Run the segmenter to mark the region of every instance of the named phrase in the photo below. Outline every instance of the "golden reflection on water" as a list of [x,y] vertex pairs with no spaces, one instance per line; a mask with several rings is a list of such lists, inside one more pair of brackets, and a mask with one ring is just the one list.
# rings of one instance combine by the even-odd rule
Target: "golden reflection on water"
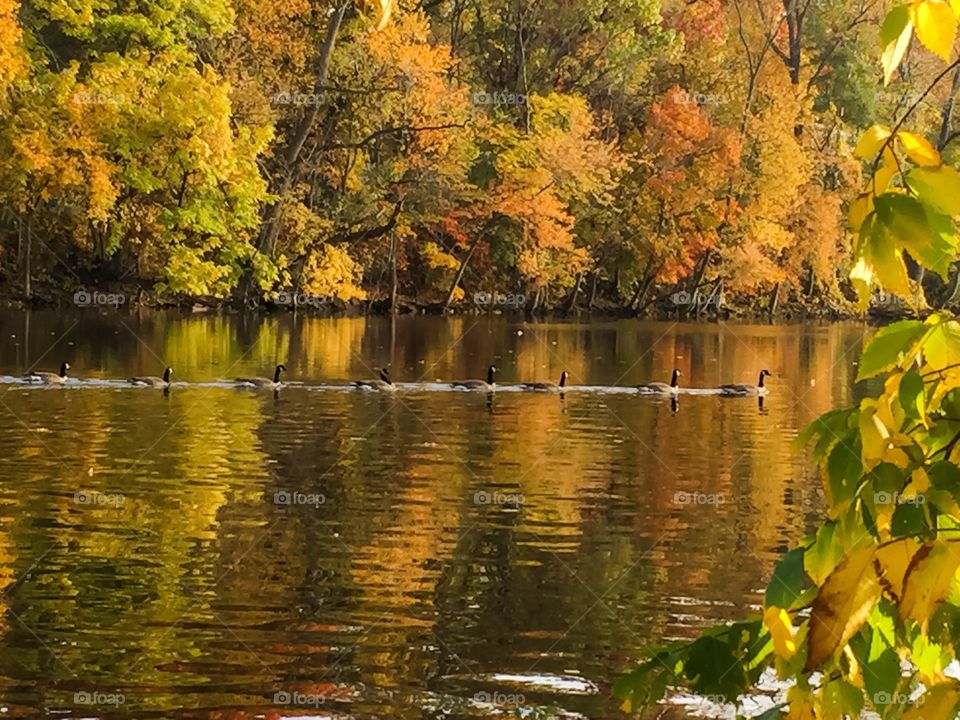
[[[662,638],[689,636],[706,623],[742,615],[756,604],[778,554],[802,537],[821,508],[812,466],[790,448],[799,428],[821,412],[853,400],[854,362],[868,329],[858,326],[746,326],[624,322],[524,324],[498,318],[294,319],[287,315],[253,319],[198,315],[100,315],[0,314],[0,375],[16,376],[42,357],[44,368],[68,359],[78,379],[120,379],[173,366],[186,385],[166,393],[107,384],[48,389],[0,383],[0,587],[6,612],[0,618],[0,700],[18,713],[57,708],[90,717],[112,709],[78,705],[76,692],[123,692],[126,716],[250,717],[306,714],[316,708],[277,705],[278,690],[323,699],[325,711],[386,718],[440,712],[454,718],[488,715],[476,693],[510,693],[550,717],[564,710],[594,718],[613,715],[608,684]],[[557,379],[563,369],[592,392],[486,394],[413,389],[392,396],[331,388],[390,364],[395,379],[408,383],[479,377],[492,362],[502,369],[498,383]],[[668,401],[599,389],[668,378],[676,366],[690,387],[755,381],[761,367],[775,373],[762,411],[754,400],[683,394],[675,412]],[[267,375],[282,361],[295,384],[274,395],[201,384],[245,374]],[[323,499],[312,504],[278,505],[274,496],[285,491]]]

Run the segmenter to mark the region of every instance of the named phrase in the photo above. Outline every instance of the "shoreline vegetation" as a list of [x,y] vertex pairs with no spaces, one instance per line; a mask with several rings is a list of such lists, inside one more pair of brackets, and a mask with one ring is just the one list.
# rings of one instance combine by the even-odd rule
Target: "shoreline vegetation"
[[[878,87],[874,51],[887,3],[796,5],[734,0],[633,0],[505,4],[448,0],[400,8],[391,0],[315,4],[300,0],[226,0],[123,3],[0,1],[0,296],[43,305],[77,292],[123,294],[131,303],[273,309],[278,293],[324,298],[316,312],[469,311],[496,309],[474,301],[476,293],[522,294],[527,312],[645,315],[855,316],[847,214],[864,178],[864,160],[850,152],[858,136],[879,117],[902,117],[941,129],[936,149],[952,151],[954,79],[916,98],[901,87]],[[908,259],[911,284],[923,284],[931,309],[946,306],[960,295],[956,267],[939,280]],[[922,84],[939,70],[917,52],[904,58],[903,69]],[[911,302],[880,298],[876,316],[897,318]],[[678,293],[707,298],[703,307],[671,300]]]

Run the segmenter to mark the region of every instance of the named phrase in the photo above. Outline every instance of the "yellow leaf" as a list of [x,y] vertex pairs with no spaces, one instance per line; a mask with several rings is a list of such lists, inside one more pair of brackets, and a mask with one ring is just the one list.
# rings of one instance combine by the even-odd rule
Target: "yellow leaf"
[[876,155],[891,134],[890,128],[880,125],[874,125],[863,134],[858,142],[854,152],[856,156],[862,159],[869,159]]
[[883,590],[898,603],[902,597],[904,580],[911,562],[921,547],[920,543],[912,538],[905,538],[877,549],[874,560],[874,568]]
[[884,73],[884,84],[888,85],[909,47],[913,31],[910,12],[908,6],[900,5],[892,8],[882,23],[880,37],[881,45],[883,49],[881,61]]
[[848,220],[850,229],[854,232],[859,231],[865,219],[874,208],[873,193],[865,193],[857,197],[850,205],[848,212]]
[[956,716],[955,709],[960,698],[960,691],[956,682],[951,680],[934,686],[929,689],[912,704],[901,717],[901,720],[954,720]]
[[910,563],[904,581],[903,598],[899,605],[899,614],[901,619],[911,618],[920,624],[925,632],[928,620],[936,608],[949,595],[957,570],[960,565],[960,544],[938,541],[921,548]]
[[918,165],[923,166],[937,166],[941,164],[941,158],[939,153],[930,143],[927,139],[919,135],[904,131],[899,131],[897,136],[909,158]]
[[910,7],[910,18],[916,30],[917,37],[929,50],[948,62],[957,31],[957,17],[951,5],[941,0],[915,0]]
[[787,695],[787,700],[789,704],[789,709],[783,720],[817,720],[817,717],[814,697],[805,689],[795,685],[788,690]]
[[774,644],[774,653],[779,657],[788,661],[795,653],[797,648],[796,639],[796,634],[789,615],[785,609],[772,606],[766,609],[764,614],[763,623],[770,633]]
[[870,545],[849,554],[826,579],[812,607],[809,625],[809,647],[804,672],[809,672],[819,667],[833,656],[837,649],[845,645],[864,623],[881,593],[881,587],[873,567],[876,546]]

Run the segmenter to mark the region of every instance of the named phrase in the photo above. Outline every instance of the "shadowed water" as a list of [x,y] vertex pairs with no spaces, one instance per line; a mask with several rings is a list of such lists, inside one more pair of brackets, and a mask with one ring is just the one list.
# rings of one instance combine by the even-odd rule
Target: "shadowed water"
[[[106,314],[91,312],[0,313],[0,648],[0,703],[11,716],[240,718],[253,717],[616,717],[608,685],[659,640],[693,635],[702,625],[755,611],[777,555],[808,532],[821,507],[813,465],[789,446],[800,427],[821,412],[853,400],[854,363],[868,330],[860,326],[750,326],[623,322],[524,324],[501,318],[312,319]],[[774,372],[765,401],[686,392],[676,404],[622,387],[668,380],[675,366],[687,387],[712,388],[723,382],[755,383],[761,367]],[[500,384],[557,379],[566,368],[575,387],[565,393],[448,391],[444,381],[484,377],[488,364],[498,365]],[[235,389],[227,380],[246,375],[269,376],[282,361],[290,384],[279,393]],[[64,387],[26,386],[16,379],[29,369],[54,371],[69,360],[73,380]],[[402,390],[392,394],[345,389],[388,363]],[[170,392],[125,385],[130,375],[159,375],[168,364],[176,370]]]

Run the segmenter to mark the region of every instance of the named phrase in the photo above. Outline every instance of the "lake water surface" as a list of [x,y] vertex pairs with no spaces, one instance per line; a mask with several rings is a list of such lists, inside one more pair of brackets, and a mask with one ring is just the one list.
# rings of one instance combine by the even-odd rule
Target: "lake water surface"
[[[340,718],[621,717],[609,685],[660,640],[691,636],[704,625],[756,611],[777,556],[810,530],[822,507],[813,463],[790,447],[800,427],[823,411],[854,401],[855,363],[869,330],[861,325],[763,326],[637,322],[531,324],[497,318],[307,319],[70,312],[0,313],[0,704],[7,716],[232,718],[329,717]],[[609,388],[668,378],[676,366],[688,386],[709,387],[724,382],[755,383],[761,367],[774,372],[763,408],[754,399],[682,394],[678,404]],[[482,376],[491,362],[501,368],[499,383],[557,379],[566,368],[575,387],[565,394],[502,391],[495,394],[441,391],[438,381]],[[238,390],[218,381],[241,375],[269,375],[278,361],[287,364],[291,385],[278,394]],[[339,388],[388,363],[407,389],[393,395]],[[13,379],[28,369],[56,370],[66,360],[78,382],[55,388],[26,386]],[[169,364],[181,383],[168,392],[120,385],[131,374],[159,375]]]

